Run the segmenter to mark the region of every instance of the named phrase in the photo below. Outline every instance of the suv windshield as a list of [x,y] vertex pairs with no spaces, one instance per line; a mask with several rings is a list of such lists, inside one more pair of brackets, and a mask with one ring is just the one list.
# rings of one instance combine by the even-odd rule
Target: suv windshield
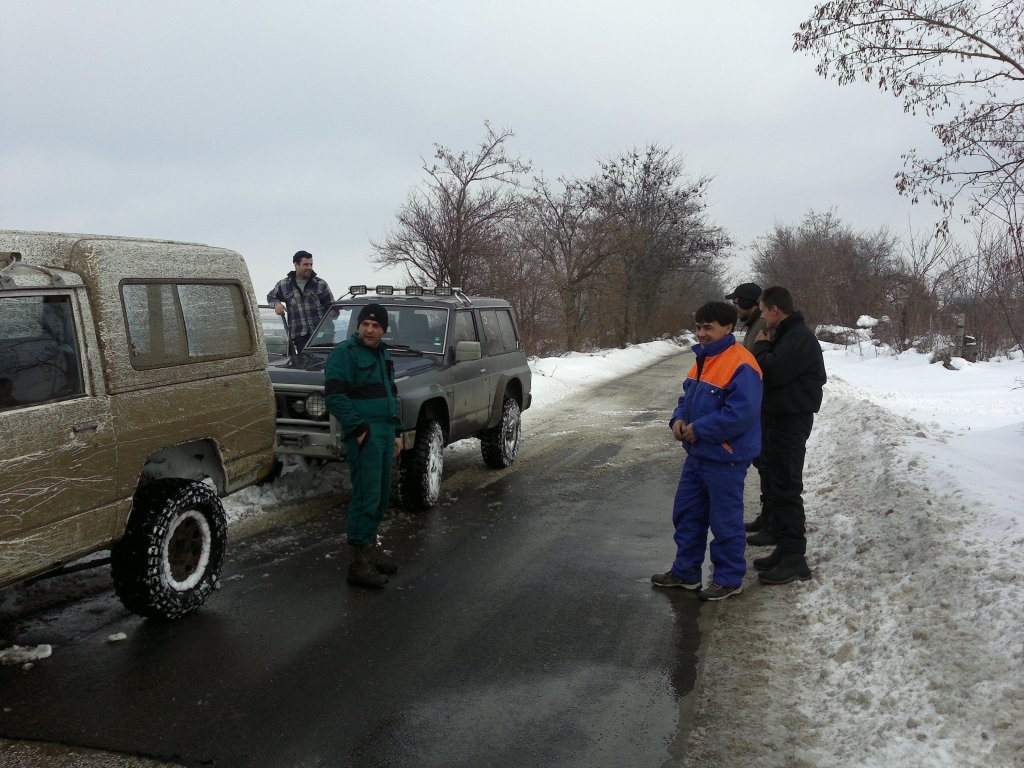
[[[433,354],[443,354],[445,347],[445,336],[448,323],[448,308],[385,304],[381,303],[388,311],[389,329],[382,339],[390,346],[406,346],[415,351]],[[309,342],[310,347],[332,347],[357,331],[356,319],[363,305],[335,305],[334,310],[323,319]]]

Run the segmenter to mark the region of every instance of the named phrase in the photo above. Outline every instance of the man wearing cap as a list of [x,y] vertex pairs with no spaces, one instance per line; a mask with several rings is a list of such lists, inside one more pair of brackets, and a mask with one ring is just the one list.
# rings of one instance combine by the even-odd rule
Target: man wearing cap
[[274,307],[277,314],[283,317],[287,311],[287,322],[290,340],[298,352],[304,348],[320,321],[330,308],[334,298],[328,284],[313,271],[313,257],[308,251],[300,250],[293,255],[293,264],[295,268],[268,293],[267,300]]
[[761,287],[755,283],[745,283],[740,285],[731,293],[724,297],[736,307],[738,318],[744,331],[743,345],[749,351],[753,352],[756,338],[759,332],[766,329],[766,322],[761,316],[758,300],[761,294]]
[[352,496],[348,510],[347,539],[353,550],[353,558],[348,571],[348,583],[360,586],[382,588],[388,581],[387,575],[397,572],[396,564],[385,559],[377,539],[379,525],[389,506],[393,463],[401,451],[401,427],[392,357],[382,338],[388,327],[388,311],[378,303],[368,303],[357,314],[357,332],[334,348],[327,359],[325,392],[328,411],[339,421],[346,452],[352,487]]

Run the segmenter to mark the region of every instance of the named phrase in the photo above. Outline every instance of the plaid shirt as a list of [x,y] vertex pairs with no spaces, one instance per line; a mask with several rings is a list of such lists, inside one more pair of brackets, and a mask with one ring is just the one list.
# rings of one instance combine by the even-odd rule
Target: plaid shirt
[[292,339],[312,334],[322,318],[327,312],[334,300],[333,295],[327,283],[312,272],[303,291],[297,284],[293,270],[267,294],[268,303],[273,304],[280,302],[284,304],[287,312],[289,331]]

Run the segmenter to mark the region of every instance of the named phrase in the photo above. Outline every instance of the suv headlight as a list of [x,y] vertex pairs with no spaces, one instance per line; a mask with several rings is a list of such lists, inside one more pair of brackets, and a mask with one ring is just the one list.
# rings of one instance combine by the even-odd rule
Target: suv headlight
[[305,403],[305,407],[308,414],[315,418],[321,418],[326,414],[327,410],[324,396],[319,394],[312,394],[307,397]]

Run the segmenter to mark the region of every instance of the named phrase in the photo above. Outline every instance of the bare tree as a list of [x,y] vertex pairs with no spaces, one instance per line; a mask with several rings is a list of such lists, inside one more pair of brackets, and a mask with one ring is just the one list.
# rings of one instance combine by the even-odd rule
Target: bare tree
[[795,36],[794,49],[818,55],[817,72],[845,84],[862,78],[902,99],[906,112],[924,112],[943,148],[942,156],[926,159],[913,148],[903,155],[904,167],[896,176],[898,190],[916,202],[926,196],[944,212],[938,231],[946,234],[955,209],[985,232],[996,221],[1001,232],[992,240],[977,239],[978,251],[962,254],[966,261],[945,274],[946,282],[961,282],[949,295],[961,302],[991,345],[1007,335],[988,327],[999,318],[1020,347],[1022,330],[1018,311],[1024,301],[1024,248],[1022,244],[1024,193],[1024,76],[1024,5],[1018,0],[839,0],[820,4]]
[[536,178],[520,231],[521,240],[543,266],[543,273],[558,308],[557,321],[565,337],[565,350],[581,350],[582,330],[588,323],[595,293],[594,280],[611,253],[609,229],[592,189],[577,180],[559,179],[561,189],[556,192],[544,178]]
[[941,157],[924,159],[913,149],[904,155],[905,169],[897,174],[897,189],[915,200],[925,194],[949,214],[958,195],[970,195],[968,214],[987,212],[1018,229],[1024,159],[1024,37],[1021,33],[1024,8],[1019,0],[853,0],[838,0],[817,5],[811,18],[800,25],[793,49],[818,55],[817,72],[845,84],[861,79],[902,98],[906,111],[943,119],[932,126],[945,151]]
[[950,238],[933,236],[916,237],[912,232],[904,242],[895,267],[887,282],[885,297],[890,306],[889,321],[878,332],[878,337],[899,352],[912,346],[922,347],[922,342],[938,333],[948,331],[949,319],[941,314],[942,306],[941,295],[938,288],[946,278],[952,265],[960,261],[958,248]]
[[411,192],[406,203],[398,210],[396,227],[383,241],[371,243],[376,252],[373,261],[383,266],[405,268],[412,280],[422,279],[441,285],[454,285],[472,291],[475,279],[485,271],[483,263],[502,258],[503,228],[521,207],[517,176],[529,171],[529,164],[510,156],[505,145],[514,134],[508,129],[497,132],[485,121],[486,136],[474,152],[457,152],[436,144],[433,164],[424,161],[425,185]]
[[682,159],[653,143],[642,150],[636,149],[600,164],[600,173],[588,183],[602,211],[603,220],[613,233],[610,261],[618,262],[609,271],[621,300],[618,327],[618,345],[623,346],[652,333],[651,316],[657,303],[651,299],[666,289],[666,278],[676,270],[689,267],[716,256],[731,242],[722,229],[708,223],[706,195],[711,179],[705,176],[692,180],[684,177]]
[[863,313],[878,317],[888,312],[885,297],[890,278],[896,269],[895,240],[883,228],[874,233],[856,233],[832,211],[822,213],[811,210],[797,227],[777,223],[772,231],[756,241],[752,263],[754,273],[762,285],[781,284],[789,288],[811,323],[838,323],[851,327]]
[[479,276],[474,282],[474,291],[487,296],[499,296],[509,301],[515,312],[524,347],[528,355],[542,354],[559,348],[561,340],[554,342],[551,338],[551,328],[555,326],[550,308],[557,303],[557,296],[548,279],[544,266],[524,244],[518,235],[519,219],[510,222],[503,235],[502,258],[486,261]]

